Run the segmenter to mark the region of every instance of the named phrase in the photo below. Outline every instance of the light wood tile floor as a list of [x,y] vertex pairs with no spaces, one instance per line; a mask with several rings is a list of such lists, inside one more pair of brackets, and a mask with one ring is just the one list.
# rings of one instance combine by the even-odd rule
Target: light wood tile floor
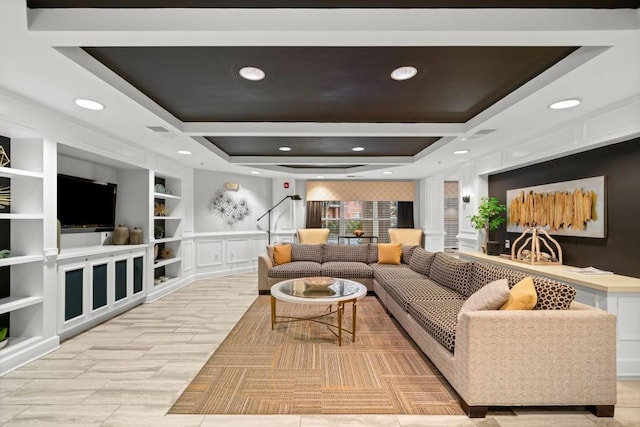
[[332,426],[402,427],[425,426],[484,426],[488,427],[549,426],[584,427],[603,426],[640,426],[640,381],[618,382],[618,402],[615,419],[597,418],[583,410],[516,410],[516,416],[490,416],[485,419],[473,420],[463,416],[415,416],[335,415],[238,416],[164,415],[257,296],[257,278],[254,273],[228,277],[200,280],[156,302],[139,306],[134,309],[64,342],[58,350],[0,378],[0,425],[13,426],[238,426],[319,427]]

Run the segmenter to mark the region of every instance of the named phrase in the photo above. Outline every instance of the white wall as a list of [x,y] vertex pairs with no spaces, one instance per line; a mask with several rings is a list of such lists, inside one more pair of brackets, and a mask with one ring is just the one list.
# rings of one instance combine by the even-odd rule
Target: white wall
[[[272,183],[271,179],[201,170],[197,169],[194,173],[194,195],[193,199],[194,233],[211,232],[242,231],[267,230],[267,219],[265,218],[258,223],[257,219],[272,206]],[[230,192],[235,197],[245,199],[249,205],[251,213],[244,221],[229,225],[223,220],[210,212],[209,207],[211,200],[216,192],[224,187],[225,182],[232,182],[239,183],[241,187],[238,192]]]

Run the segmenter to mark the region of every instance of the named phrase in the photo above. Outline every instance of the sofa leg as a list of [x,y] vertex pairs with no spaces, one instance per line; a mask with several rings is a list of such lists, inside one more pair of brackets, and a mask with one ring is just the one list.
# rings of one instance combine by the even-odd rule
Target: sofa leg
[[461,400],[461,406],[463,410],[468,416],[470,418],[485,418],[487,414],[488,410],[488,406],[470,406],[463,400]]
[[588,409],[598,417],[614,417],[614,415],[615,405],[596,405],[594,406],[589,406]]

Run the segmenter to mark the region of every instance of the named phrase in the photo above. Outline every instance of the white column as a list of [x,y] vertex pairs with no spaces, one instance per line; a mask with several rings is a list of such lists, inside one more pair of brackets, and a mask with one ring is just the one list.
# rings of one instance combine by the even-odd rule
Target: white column
[[420,210],[421,222],[425,236],[425,249],[431,252],[444,251],[444,238],[445,234],[444,225],[444,174],[437,174],[421,181],[420,185],[422,193]]
[[459,213],[459,232],[457,236],[459,249],[461,251],[479,251],[483,240],[480,232],[473,227],[469,218],[476,213],[480,198],[488,196],[488,181],[486,175],[478,175],[476,169],[475,163],[470,163],[462,166],[459,170],[460,197],[469,195],[471,200],[467,203],[461,203]]

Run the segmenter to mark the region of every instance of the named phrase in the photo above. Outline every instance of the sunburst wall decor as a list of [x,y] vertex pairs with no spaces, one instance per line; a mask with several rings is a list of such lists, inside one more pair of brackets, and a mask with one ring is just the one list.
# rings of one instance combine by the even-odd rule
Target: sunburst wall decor
[[227,225],[233,225],[244,220],[251,214],[251,210],[247,201],[245,198],[236,196],[223,189],[220,189],[215,193],[210,202],[209,209],[212,214],[225,221]]

